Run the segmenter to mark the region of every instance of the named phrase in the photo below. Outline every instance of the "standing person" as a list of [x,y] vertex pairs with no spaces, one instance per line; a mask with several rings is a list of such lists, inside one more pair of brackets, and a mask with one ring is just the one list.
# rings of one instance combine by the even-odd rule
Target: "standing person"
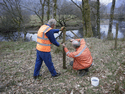
[[52,77],[56,77],[60,75],[60,73],[57,73],[54,67],[51,57],[51,52],[50,54],[51,48],[51,44],[53,43],[55,45],[59,47],[60,46],[59,44],[56,40],[54,36],[54,33],[58,33],[61,29],[62,31],[64,27],[63,26],[60,30],[58,29],[52,29],[54,28],[56,24],[56,20],[54,19],[50,19],[47,24],[41,26],[39,30],[38,29],[37,38],[37,42],[36,49],[37,53],[36,56],[37,54],[36,61],[34,71],[34,72],[33,76],[35,80],[37,78],[41,75],[39,74],[40,70],[43,60],[45,63],[45,64],[47,67],[52,76]]
[[89,70],[89,68],[92,64],[93,60],[91,55],[91,51],[90,53],[88,46],[87,48],[86,43],[84,39],[75,39],[77,40],[73,39],[71,40],[72,44],[72,46],[77,50],[74,52],[69,52],[69,51],[66,47],[64,43],[62,44],[64,48],[64,52],[65,51],[67,56],[70,57],[74,58],[74,61],[70,62],[70,65],[74,67],[72,68],[79,71],[79,76],[83,76],[86,75]]

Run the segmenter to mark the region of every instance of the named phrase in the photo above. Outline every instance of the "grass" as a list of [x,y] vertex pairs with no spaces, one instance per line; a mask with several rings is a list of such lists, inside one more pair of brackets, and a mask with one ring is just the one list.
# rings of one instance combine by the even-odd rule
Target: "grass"
[[[120,93],[124,94],[125,90],[125,69],[124,71],[125,65],[125,42],[119,40],[117,49],[114,49],[114,40],[110,40],[110,41],[106,40],[105,42],[101,40],[94,38],[86,38],[87,45],[89,48],[91,52],[93,59],[93,61],[94,65],[90,68],[90,72],[86,75],[82,77],[79,77],[77,71],[72,69],[72,67],[68,64],[74,59],[67,57],[66,58],[66,63],[67,69],[63,69],[63,61],[62,48],[61,46],[57,48],[56,46],[52,45],[51,56],[52,54],[52,60],[54,64],[56,70],[62,74],[57,78],[52,78],[49,71],[48,70],[44,63],[43,64],[40,72],[43,76],[36,80],[33,79],[33,73],[35,64],[36,54],[36,42],[0,42],[0,78],[1,76],[0,83],[0,93],[21,93],[26,94],[24,93],[35,94],[41,93],[44,94],[54,94],[52,93],[59,94],[71,94],[69,93],[73,92],[73,94],[116,94]],[[91,85],[91,77],[94,77],[93,76],[97,77],[100,79],[99,86],[95,87]],[[71,45],[68,40],[66,45],[70,51],[75,51],[71,46]],[[61,39],[59,42],[61,43]]]

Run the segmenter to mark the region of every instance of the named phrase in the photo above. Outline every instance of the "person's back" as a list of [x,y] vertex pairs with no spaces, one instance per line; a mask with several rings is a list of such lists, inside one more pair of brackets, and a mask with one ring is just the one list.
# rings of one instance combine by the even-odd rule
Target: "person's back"
[[52,44],[46,35],[46,33],[50,31],[52,28],[50,26],[46,25],[42,25],[38,31],[37,36],[37,44],[36,49],[43,52],[50,52],[51,50],[51,44]]
[[76,52],[72,53],[73,55],[74,53],[74,57],[72,58],[74,58],[73,69],[78,70],[87,68],[91,66],[93,60],[91,54],[91,52],[90,52],[88,47],[87,47],[85,42],[84,39],[81,39],[80,42],[80,47],[76,48]]

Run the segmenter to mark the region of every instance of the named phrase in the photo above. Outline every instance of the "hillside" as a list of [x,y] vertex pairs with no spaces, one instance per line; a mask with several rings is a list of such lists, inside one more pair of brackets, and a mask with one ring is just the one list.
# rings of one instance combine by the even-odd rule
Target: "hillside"
[[[51,53],[53,62],[56,70],[62,74],[57,78],[52,78],[44,62],[40,72],[43,76],[36,80],[33,79],[33,72],[35,63],[36,55],[36,49],[35,51],[36,42],[0,42],[0,93],[3,94],[20,94],[18,93],[25,94],[98,94],[123,94],[125,91],[125,41],[118,41],[118,47],[115,51],[114,48],[114,40],[107,41],[103,41],[95,38],[87,38],[86,41],[87,41],[87,45],[89,48],[91,52],[93,59],[93,64],[94,64],[90,69],[90,70],[89,74],[82,77],[78,77],[78,72],[72,69],[72,67],[68,63],[74,59],[67,57],[66,60],[67,65],[67,69],[63,69],[62,67],[63,63],[62,56],[62,47],[57,48],[56,46],[52,45],[52,49]],[[100,79],[99,86],[95,87],[91,85],[91,77],[97,77]],[[68,47],[70,51],[71,51],[75,50],[70,46],[70,42],[69,44],[68,40],[66,46]]]

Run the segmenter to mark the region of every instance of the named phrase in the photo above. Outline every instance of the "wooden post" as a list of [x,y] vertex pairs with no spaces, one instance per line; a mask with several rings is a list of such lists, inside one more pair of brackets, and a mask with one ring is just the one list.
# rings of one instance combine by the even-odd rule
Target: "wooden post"
[[[63,69],[67,69],[66,64],[66,54],[64,50],[64,46],[63,49]],[[64,28],[63,31],[63,42],[61,43],[65,43],[66,33],[66,28]]]
[[115,49],[117,49],[117,42],[118,30],[118,22],[116,25],[116,32],[115,43]]

